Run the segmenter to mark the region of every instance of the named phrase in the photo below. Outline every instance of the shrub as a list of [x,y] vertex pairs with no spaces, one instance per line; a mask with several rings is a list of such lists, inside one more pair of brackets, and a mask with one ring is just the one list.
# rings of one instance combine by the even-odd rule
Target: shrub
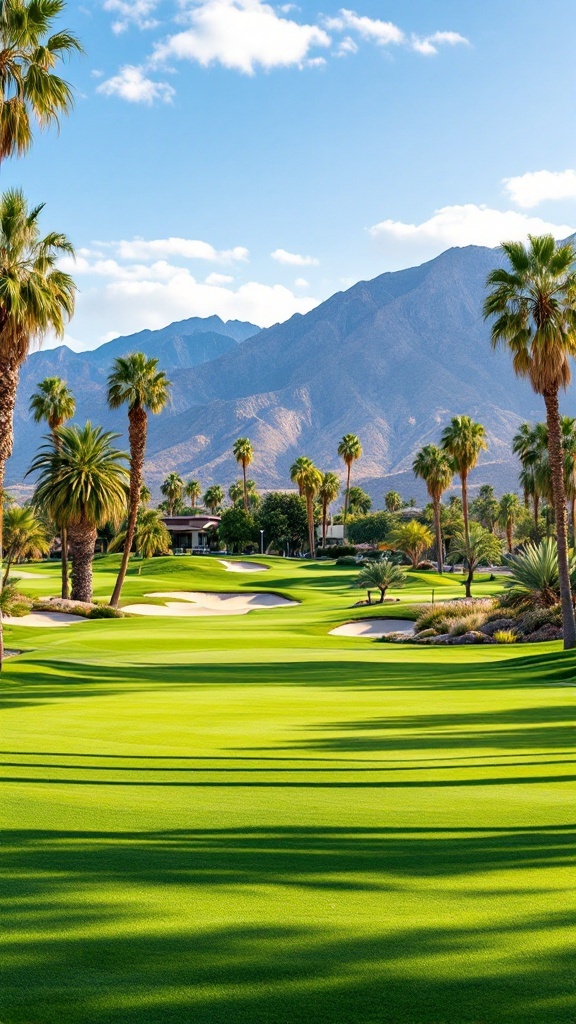
[[17,590],[17,582],[9,579],[0,592],[0,610],[3,615],[17,617],[21,617],[27,614],[32,608],[32,601]]
[[550,625],[556,627],[562,627],[562,619],[561,606],[559,603],[547,608],[532,608],[517,616],[517,624],[516,629],[523,635],[529,635],[544,626]]
[[485,613],[478,611],[473,611],[459,618],[453,619],[448,629],[451,636],[460,636],[465,633],[478,631],[480,626],[484,624],[486,618]]
[[352,545],[345,545],[329,545],[325,547],[320,546],[316,548],[316,555],[320,557],[339,558],[345,556],[349,556],[356,555],[357,551],[356,547]]
[[337,558],[336,565],[343,566],[352,566],[357,567],[356,557],[348,555]]
[[429,605],[421,606],[416,623],[416,630],[420,631],[424,629],[433,628],[442,633],[449,632],[454,620],[467,618],[474,613],[478,625],[483,624],[494,611],[496,601],[492,598],[484,598],[482,599],[465,599],[443,602],[433,606]]
[[90,619],[100,619],[119,618],[124,617],[124,612],[109,605],[96,605],[95,607],[91,608],[86,617]]
[[418,571],[425,571],[436,570],[434,564],[428,560],[423,560],[419,562],[417,567]]
[[[528,543],[522,553],[508,556],[507,561],[511,574],[505,585],[511,600],[520,603],[530,602],[546,608],[557,604],[559,593],[559,575],[557,546],[554,539],[546,538],[538,544]],[[573,583],[576,574],[576,557],[570,556],[570,575]]]
[[518,639],[518,634],[512,630],[502,630],[496,631],[493,635],[493,639],[500,644],[509,644],[516,643]]

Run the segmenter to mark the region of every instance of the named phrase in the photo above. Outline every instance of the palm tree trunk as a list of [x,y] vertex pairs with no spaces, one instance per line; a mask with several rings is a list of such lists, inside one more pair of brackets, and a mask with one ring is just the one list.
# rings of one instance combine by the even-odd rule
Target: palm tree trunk
[[69,538],[72,563],[72,600],[87,602],[92,602],[92,565],[97,534],[96,529],[85,524],[69,525]]
[[[0,360],[0,570],[3,556],[3,515],[4,483],[6,462],[12,453],[13,443],[13,419],[19,376],[19,364],[5,358]],[[0,672],[3,664],[3,640],[2,615],[0,610]]]
[[322,545],[324,549],[326,546],[327,522],[327,515],[328,507],[326,499],[323,499],[322,506]]
[[8,550],[4,572],[2,578],[1,589],[3,589],[7,582],[12,564],[14,551],[11,549]]
[[567,543],[567,524],[561,425],[557,390],[545,392],[543,396],[546,407],[546,418],[548,430],[548,447],[551,472],[553,498],[556,526],[560,591],[564,641],[564,650],[576,647],[576,629],[570,584]]
[[311,495],[307,494],[306,499],[308,519],[309,540],[310,558],[315,558],[314,528],[314,522],[313,499]]
[[468,475],[467,471],[461,471],[461,478],[462,504],[464,526],[464,532],[467,546],[469,542],[468,511],[468,500],[467,481]]
[[533,498],[534,520],[536,529],[538,528],[540,499],[538,494],[534,494]]
[[512,523],[509,519],[506,524],[506,533],[508,552],[512,554]]
[[384,602],[385,592],[386,592],[385,589],[380,588],[380,599],[378,603],[381,604],[385,603]]
[[437,497],[433,499],[433,505],[435,529],[436,547],[437,560],[439,574],[443,573],[442,540],[439,499]]
[[129,497],[129,511],[127,528],[121,563],[110,603],[112,607],[117,607],[120,599],[122,589],[128,566],[134,536],[137,517],[140,504],[140,493],[142,482],[147,430],[147,412],[141,407],[135,407],[129,411],[130,478]]
[[68,554],[68,542],[67,531],[65,527],[62,527],[60,535],[61,545],[61,595],[62,599],[69,599],[69,577]]
[[351,463],[347,463],[347,483],[345,496],[344,515],[344,522],[343,541],[346,537],[346,526],[348,510],[349,498],[350,483],[351,469]]
[[245,460],[242,460],[243,480],[243,489],[244,509],[247,514],[248,512],[248,505],[247,486],[247,482],[246,471],[247,469]]
[[469,568],[467,577],[465,583],[465,594],[466,598],[472,598],[471,591],[471,585],[473,581],[473,572],[474,572],[473,568]]
[[572,530],[572,546],[576,548],[576,494],[572,496],[571,503],[571,509],[570,513]]

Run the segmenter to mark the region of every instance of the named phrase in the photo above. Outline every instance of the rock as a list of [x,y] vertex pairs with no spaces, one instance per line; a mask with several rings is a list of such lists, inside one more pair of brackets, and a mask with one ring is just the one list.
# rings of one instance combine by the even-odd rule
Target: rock
[[563,633],[562,629],[551,624],[545,624],[531,634],[524,637],[522,642],[527,642],[531,643],[544,642],[563,639]]
[[452,637],[452,641],[454,645],[463,645],[480,644],[495,643],[495,641],[482,632],[478,631],[469,631],[460,636]]
[[448,633],[440,634],[435,637],[430,639],[430,643],[433,645],[445,645],[450,643],[455,639]]
[[498,618],[490,621],[480,627],[479,631],[489,637],[493,636],[495,632],[502,631],[507,631],[514,630],[517,624],[516,620],[511,618]]
[[413,639],[416,641],[420,641],[426,639],[432,638],[437,636],[437,631],[433,628],[429,628],[420,631],[414,635]]

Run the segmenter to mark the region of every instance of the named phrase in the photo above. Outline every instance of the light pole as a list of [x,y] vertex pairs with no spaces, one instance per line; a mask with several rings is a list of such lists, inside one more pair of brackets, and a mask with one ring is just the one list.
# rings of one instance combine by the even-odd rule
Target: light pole
[[260,528],[260,553],[263,554],[264,552],[264,530]]

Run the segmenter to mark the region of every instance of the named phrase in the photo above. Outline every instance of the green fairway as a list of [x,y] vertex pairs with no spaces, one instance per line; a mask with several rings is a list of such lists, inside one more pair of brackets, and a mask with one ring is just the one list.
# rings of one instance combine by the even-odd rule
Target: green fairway
[[[2,1024],[302,1024],[498,1024],[575,1024],[573,831],[575,780],[572,726],[576,659],[557,644],[439,648],[389,645],[328,635],[330,629],[351,619],[378,615],[410,617],[410,604],[463,595],[462,576],[414,573],[398,604],[352,609],[362,592],[350,588],[357,569],[258,557],[268,572],[233,574],[213,558],[169,558],[132,564],[123,596],[125,605],[156,591],[198,590],[275,592],[299,605],[232,616],[99,620],[57,629],[7,628],[6,646],[26,652],[7,662],[3,673],[2,814],[4,828]],[[26,567],[43,578],[22,580],[22,590],[32,595],[55,593],[60,566]],[[95,562],[96,597],[109,597],[118,556]],[[475,597],[496,592],[501,584],[487,580],[472,587]]]

